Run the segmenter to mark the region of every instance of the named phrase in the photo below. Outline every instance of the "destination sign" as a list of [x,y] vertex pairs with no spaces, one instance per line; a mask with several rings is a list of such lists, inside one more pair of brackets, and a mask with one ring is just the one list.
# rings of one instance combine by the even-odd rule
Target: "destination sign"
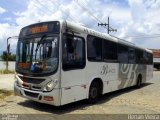
[[33,34],[38,33],[44,32],[48,32],[48,26],[46,25],[42,25],[44,26],[37,26],[29,28],[29,32]]
[[35,34],[51,33],[59,33],[60,31],[60,23],[58,21],[55,21],[51,22],[46,22],[34,24],[23,28],[22,29],[20,33],[20,37],[22,37]]

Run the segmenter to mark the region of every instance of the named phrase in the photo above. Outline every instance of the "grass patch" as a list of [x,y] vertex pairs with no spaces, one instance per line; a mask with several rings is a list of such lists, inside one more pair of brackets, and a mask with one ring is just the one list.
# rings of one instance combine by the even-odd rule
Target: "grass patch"
[[0,70],[0,74],[14,74],[16,72],[13,70],[8,70],[4,69],[6,70]]
[[13,91],[5,90],[0,89],[0,99],[4,99],[4,98],[13,94]]

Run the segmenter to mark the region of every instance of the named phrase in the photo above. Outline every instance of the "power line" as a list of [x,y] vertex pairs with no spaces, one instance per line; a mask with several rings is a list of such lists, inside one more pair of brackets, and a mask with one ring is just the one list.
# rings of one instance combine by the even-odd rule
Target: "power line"
[[[84,6],[86,6],[85,3],[81,2],[81,4],[77,1],[79,0],[74,0],[81,8],[89,14],[92,18],[98,22],[99,22],[98,25],[98,26],[101,25],[102,26],[106,29],[107,29],[109,35],[109,32],[114,31],[118,32],[117,31],[117,30],[110,27],[109,24],[109,16],[108,19],[108,24],[104,23],[98,18],[94,15],[93,16],[92,12],[89,12],[91,11]],[[104,27],[106,26],[107,26],[109,27]]]
[[[93,15],[92,12],[88,11],[90,10],[86,8],[86,5],[83,5],[87,3],[82,3],[82,2],[81,0],[81,4],[77,1],[79,0],[74,0],[77,2],[75,3],[79,3],[78,4],[82,9],[83,7],[83,11],[84,9],[88,14],[94,18],[94,20],[96,20],[98,22],[103,23],[100,19]],[[103,27],[107,29],[109,28]],[[112,29],[111,26],[110,29]]]
[[[117,32],[117,29],[114,29],[110,27],[109,20],[109,16],[108,19],[108,24],[104,23],[102,23],[102,21],[95,16],[86,8],[87,10],[90,14],[91,15],[95,17],[97,21],[101,22],[97,24],[99,25],[97,26],[109,26],[106,28],[109,35],[109,32],[115,32],[113,31]],[[82,7],[86,6],[82,3],[80,3],[84,6]],[[77,0],[77,1],[78,1],[79,0]]]
[[56,17],[59,18],[54,14],[53,13],[53,11],[48,8],[38,0],[36,0],[41,6],[45,8],[51,13]]
[[[36,0],[39,4],[49,10],[49,12],[53,13],[53,11],[48,8],[38,0]],[[73,21],[77,22],[75,20],[75,18],[73,18],[69,13],[68,18],[69,18]],[[61,8],[62,12],[65,14],[66,14],[64,10]],[[52,3],[53,3],[53,1],[49,1]],[[54,16],[56,16],[58,18],[55,14]],[[56,4],[57,4],[57,3],[56,2]]]
[[[97,16],[96,18],[94,15],[92,15],[90,11],[89,12],[87,8],[86,8],[77,1],[79,0],[73,0],[85,11],[95,20],[99,22],[101,22],[98,18],[97,20]],[[104,27],[104,28],[108,29],[105,27]]]
[[[68,17],[72,19],[73,21],[77,22],[78,20],[73,16],[71,16],[73,15],[69,13]],[[59,8],[61,9],[63,13],[67,15],[66,10],[63,9],[63,8]],[[57,6],[59,6],[58,3],[57,2],[54,4],[57,4]],[[52,1],[51,1],[52,3],[54,2]],[[60,3],[60,5],[61,5],[61,4]]]
[[129,38],[153,38],[160,37],[160,35],[158,36],[159,35],[155,36],[142,36],[130,37],[126,37]]
[[[75,21],[75,20],[69,13],[68,17],[73,21]],[[58,5],[57,2],[53,5],[56,5],[58,7],[62,4]],[[59,9],[61,9],[63,13],[67,15],[65,12],[62,8]],[[55,1],[48,0],[52,3]]]
[[[78,22],[78,19],[71,14],[69,12],[69,15],[68,15],[73,21]],[[63,11],[62,12],[66,14],[66,12],[63,8],[59,8]],[[59,7],[59,6],[62,4],[58,5],[57,1],[55,4],[57,4],[55,5]],[[48,0],[52,3],[54,1],[50,0]]]
[[[54,12],[48,8],[38,0],[36,0],[41,6],[45,8],[51,13],[56,17],[58,18],[58,16],[57,16],[54,14],[53,14]],[[72,18],[71,19],[74,21]]]
[[128,36],[124,37],[126,38],[130,38],[143,37],[150,37],[154,36],[152,37],[159,36],[160,36],[160,34],[154,34],[152,35],[140,35]]
[[[76,17],[74,17],[69,13],[68,17],[73,21],[77,22],[76,21],[78,20],[74,18]],[[60,8],[63,13],[67,15],[64,9],[62,8]],[[56,1],[54,5],[56,5],[58,7],[62,4],[58,5]],[[54,1],[50,0],[49,0],[52,4]]]
[[[42,9],[41,10],[41,6],[40,8],[38,4],[33,4],[35,7],[40,9],[43,13],[44,14],[46,14],[46,10]],[[49,15],[48,12],[47,14]]]
[[86,7],[86,5],[84,5],[81,1],[81,5],[78,1],[79,0],[75,0],[81,7],[82,9],[83,7],[83,11],[84,10],[97,21],[99,22],[103,22],[102,21],[92,14]]
[[81,7],[81,9],[82,7],[84,11],[85,11],[97,21],[102,22],[98,19],[97,18],[97,17],[93,15],[90,11],[77,1],[77,2]]

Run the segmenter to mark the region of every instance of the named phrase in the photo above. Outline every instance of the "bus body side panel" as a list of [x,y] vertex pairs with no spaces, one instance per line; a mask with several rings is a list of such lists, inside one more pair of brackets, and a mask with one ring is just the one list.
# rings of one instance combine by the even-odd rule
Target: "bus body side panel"
[[[136,71],[137,75],[137,78],[140,77],[138,75],[142,75],[142,81],[140,82],[145,83],[147,79],[147,65],[145,64],[138,64],[137,73]],[[137,83],[137,79],[135,81],[135,86]]]
[[121,89],[136,85],[137,81],[138,74],[139,76],[141,73],[142,77],[142,81],[146,81],[146,65],[132,64],[119,64],[119,80],[122,82],[118,85],[118,89]]
[[147,65],[147,69],[146,78],[147,81],[153,78],[153,65]]
[[[118,90],[132,86],[136,85],[137,83],[137,79],[138,75],[142,75],[142,81],[143,83],[146,82],[147,78],[147,65],[137,64],[129,64],[113,63],[95,62],[88,62],[87,65],[87,80],[90,80],[87,82],[88,88],[88,93],[89,91],[89,87],[91,83],[94,79],[94,78],[98,78],[102,79],[103,83],[103,94],[114,91]],[[151,70],[152,70],[150,66],[150,71],[148,70],[148,76],[150,76],[150,79],[152,75],[149,75],[151,72],[152,74]]]
[[106,93],[117,90],[117,87],[120,82],[118,78],[118,69],[119,71],[118,67],[119,69],[119,64],[117,63],[104,63],[104,65],[102,65],[101,70],[101,74],[104,82],[104,86],[103,93]]
[[[91,62],[87,60],[86,65],[86,73],[87,87],[87,99],[89,96],[88,97],[89,93],[89,89],[91,84],[93,80],[98,78],[99,79],[103,80],[101,73],[102,65],[103,67],[102,62]],[[104,81],[102,81],[103,83],[104,85]],[[109,87],[108,90],[110,90]]]
[[83,68],[82,70],[78,70],[62,71],[61,74],[61,85],[62,89],[61,87],[62,92],[61,105],[62,105],[73,102],[87,98],[86,97],[86,90],[87,92],[86,85],[85,75],[85,71]]
[[86,73],[87,78],[88,92],[87,94],[89,94],[89,87],[91,83],[95,78],[99,78],[102,79],[103,83],[103,94],[114,91],[118,90],[132,86],[136,85],[137,81],[137,78],[140,73],[142,76],[142,82],[145,82],[146,80],[146,65],[130,64],[113,63],[95,62],[88,62],[87,65],[87,75]]
[[103,84],[103,94],[116,90],[117,90],[117,85],[119,84],[118,77],[118,63],[114,63],[98,62],[87,62],[87,72],[86,76],[88,88],[87,95],[89,94],[89,88],[93,80],[99,78],[97,79],[101,79]]

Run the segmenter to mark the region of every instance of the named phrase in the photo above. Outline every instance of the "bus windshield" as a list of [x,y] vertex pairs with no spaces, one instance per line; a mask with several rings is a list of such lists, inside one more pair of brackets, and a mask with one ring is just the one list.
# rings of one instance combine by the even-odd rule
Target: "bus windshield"
[[44,36],[40,37],[19,39],[17,46],[17,50],[16,65],[16,70],[21,73],[32,74],[41,74],[52,73],[56,71],[58,67],[58,36],[52,35],[54,36]]

